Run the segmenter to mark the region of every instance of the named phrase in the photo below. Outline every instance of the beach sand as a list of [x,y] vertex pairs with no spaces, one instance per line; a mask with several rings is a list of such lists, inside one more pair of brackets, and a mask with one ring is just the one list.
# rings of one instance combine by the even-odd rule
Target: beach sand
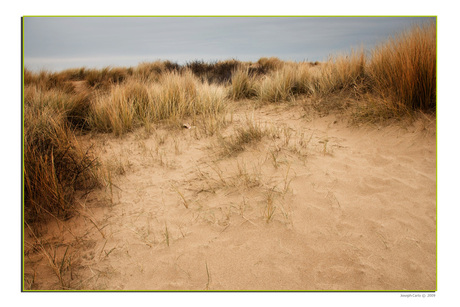
[[[142,129],[118,138],[105,134],[80,137],[80,141],[92,144],[101,160],[112,172],[108,186],[77,198],[78,213],[67,222],[52,221],[41,227],[40,238],[60,269],[60,274],[53,271],[51,263],[29,233],[25,230],[25,286],[34,289],[143,290],[436,290],[436,124],[434,116],[421,115],[415,122],[376,126],[351,126],[339,116],[310,116],[299,106],[269,106],[253,109],[241,105],[234,110],[231,122],[220,135],[207,136],[197,128],[176,130],[159,127],[149,135]],[[243,151],[232,154],[223,153],[220,138],[227,139],[240,127],[244,127],[248,121],[256,122],[267,133],[260,142],[248,144]]]

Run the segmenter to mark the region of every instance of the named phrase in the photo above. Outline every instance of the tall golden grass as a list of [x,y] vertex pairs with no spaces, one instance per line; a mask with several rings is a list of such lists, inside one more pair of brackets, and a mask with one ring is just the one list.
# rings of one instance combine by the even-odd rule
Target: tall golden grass
[[228,95],[231,99],[236,100],[246,98],[251,98],[257,95],[256,81],[257,81],[256,77],[251,73],[247,67],[241,67],[233,72],[229,89]]
[[174,125],[180,125],[182,120],[190,118],[194,123],[198,116],[205,115],[207,119],[211,120],[220,112],[224,110],[226,98],[223,88],[200,81],[189,70],[181,74],[174,71],[161,74],[156,82],[147,82],[134,78],[130,79],[122,84],[112,86],[108,93],[99,93],[94,100],[89,118],[90,126],[97,131],[106,132],[112,132],[118,135],[131,131],[135,128],[152,123],[167,122]]
[[[386,106],[402,112],[417,110],[434,110],[436,106],[436,24],[432,22],[426,24],[416,25],[401,34],[390,39],[373,50],[370,56],[366,56],[364,50],[353,51],[349,54],[332,57],[319,65],[311,65],[311,63],[279,63],[273,60],[273,70],[262,76],[251,74],[249,69],[239,69],[233,75],[229,95],[233,99],[251,98],[269,102],[289,101],[299,95],[318,95],[322,97],[342,93],[358,95],[371,94],[379,98]],[[265,59],[259,62],[266,64],[269,60]]]
[[88,149],[84,149],[75,138],[75,134],[66,118],[66,113],[59,110],[61,100],[64,96],[55,93],[50,97],[43,95],[36,101],[31,101],[25,98],[24,113],[24,219],[29,223],[43,220],[50,217],[65,219],[71,216],[73,212],[73,198],[76,190],[92,188],[98,185],[98,178],[95,171],[97,161],[91,154]]
[[374,90],[384,97],[387,97],[397,104],[413,110],[416,109],[427,110],[436,108],[436,24],[433,22],[421,25],[417,25],[384,43],[373,50],[368,70]]

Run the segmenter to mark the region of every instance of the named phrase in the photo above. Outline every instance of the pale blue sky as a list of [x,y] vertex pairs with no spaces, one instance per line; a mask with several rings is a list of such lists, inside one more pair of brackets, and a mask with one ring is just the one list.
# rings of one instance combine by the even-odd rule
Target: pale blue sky
[[56,70],[77,67],[134,66],[143,61],[170,60],[181,64],[195,60],[214,61],[234,58],[243,61],[256,61],[261,57],[276,56],[283,60],[304,61],[324,61],[328,56],[363,46],[367,49],[418,22],[422,22],[428,18],[416,17],[24,17],[24,63],[29,69],[36,70],[43,69]]

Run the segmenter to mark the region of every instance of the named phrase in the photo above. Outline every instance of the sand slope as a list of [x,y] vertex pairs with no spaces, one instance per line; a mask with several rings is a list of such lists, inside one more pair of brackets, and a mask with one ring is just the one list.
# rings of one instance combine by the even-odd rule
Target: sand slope
[[[141,129],[122,138],[100,135],[85,139],[95,144],[101,158],[114,174],[112,186],[83,196],[79,200],[81,207],[80,214],[65,223],[51,222],[42,232],[43,240],[56,243],[57,259],[70,246],[71,261],[66,263],[62,278],[71,288],[125,290],[434,290],[436,286],[436,130],[434,118],[424,117],[412,124],[394,125],[383,127],[351,127],[334,116],[321,117],[309,116],[299,107],[268,106],[254,110],[241,107],[234,112],[232,122],[221,135],[227,138],[249,120],[259,123],[269,133],[259,143],[247,145],[245,151],[232,155],[223,155],[218,136],[205,136],[197,128],[178,130],[159,129],[147,136]],[[28,286],[35,289],[59,289],[62,285],[33,242],[26,245],[25,271]]]

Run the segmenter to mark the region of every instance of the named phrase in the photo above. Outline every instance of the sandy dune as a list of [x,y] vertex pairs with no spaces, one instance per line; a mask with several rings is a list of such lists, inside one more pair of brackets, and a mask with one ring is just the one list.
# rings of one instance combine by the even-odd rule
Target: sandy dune
[[[434,290],[436,286],[436,125],[434,118],[424,116],[412,124],[398,124],[381,127],[352,127],[334,116],[305,116],[305,111],[297,106],[267,106],[256,110],[240,107],[235,110],[232,121],[223,132],[224,138],[233,134],[236,128],[251,119],[269,132],[260,142],[248,145],[244,151],[233,155],[224,155],[217,136],[206,136],[197,128],[178,130],[158,129],[148,136],[142,129],[119,139],[106,134],[87,137],[82,141],[94,143],[102,161],[117,175],[111,178],[113,186],[80,197],[81,213],[65,223],[52,222],[42,230],[43,241],[53,243],[59,260],[69,245],[62,281],[72,288],[85,289],[134,290]],[[26,285],[34,289],[60,289],[62,285],[48,264],[48,260],[35,248],[31,238],[26,235],[25,266]]]

